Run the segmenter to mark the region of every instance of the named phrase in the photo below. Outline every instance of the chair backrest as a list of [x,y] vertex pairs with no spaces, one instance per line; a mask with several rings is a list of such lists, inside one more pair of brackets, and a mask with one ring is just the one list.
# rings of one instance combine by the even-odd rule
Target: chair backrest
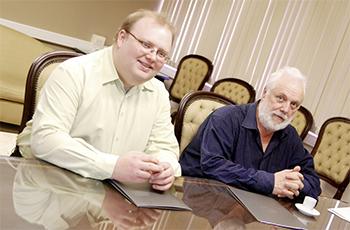
[[221,95],[212,92],[202,91],[195,92],[191,92],[185,95],[181,101],[179,106],[178,113],[176,117],[175,126],[175,134],[179,143],[180,147],[180,154],[184,150],[186,146],[190,143],[195,134],[196,134],[199,127],[202,123],[208,116],[211,113],[215,110],[225,105],[234,104],[234,103]]
[[302,140],[305,138],[312,127],[314,122],[313,117],[310,111],[308,111],[305,107],[301,106],[300,107],[296,113],[295,116],[291,122],[291,124],[297,131],[297,132]]
[[209,91],[220,94],[228,98],[234,102],[239,105],[254,102],[255,100],[256,93],[254,87],[247,82],[243,80],[235,78],[224,78],[215,82]]
[[324,122],[321,128],[315,145],[312,151],[314,158],[315,168],[321,179],[323,179],[338,189],[334,197],[336,199],[340,199],[348,184],[350,179],[350,119],[342,117],[333,117]]
[[25,128],[27,121],[31,120],[35,110],[39,97],[41,89],[51,73],[58,64],[70,58],[75,57],[82,55],[83,54],[79,53],[68,51],[54,51],[42,55],[35,59],[30,68],[27,76],[25,92],[24,107],[20,128],[20,132]]
[[[83,54],[69,51],[52,51],[44,54],[36,58],[31,65],[27,76],[25,92],[24,106],[22,118],[19,133],[23,131],[26,126],[26,123],[32,119],[38,100],[40,96],[40,92],[44,84],[53,70],[55,69],[57,65],[66,60],[70,58],[77,57]],[[18,157],[22,156],[17,145],[14,151],[10,156]]]
[[201,90],[204,87],[205,83],[209,78],[213,70],[213,66],[211,61],[205,57],[198,55],[194,54],[190,54],[185,56],[181,59],[179,64],[173,81],[169,89],[170,99],[178,103],[180,102],[184,95],[188,93],[188,92]]

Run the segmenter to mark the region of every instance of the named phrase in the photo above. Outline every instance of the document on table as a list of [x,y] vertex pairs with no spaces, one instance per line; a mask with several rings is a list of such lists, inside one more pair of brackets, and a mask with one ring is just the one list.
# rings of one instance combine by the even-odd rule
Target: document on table
[[347,221],[350,222],[350,207],[342,207],[338,208],[329,208],[328,211]]
[[185,210],[192,211],[184,202],[173,195],[168,191],[163,192],[152,189],[149,184],[126,184],[113,180],[107,180],[108,184],[109,183],[123,195],[127,199],[132,203],[138,207],[143,208],[151,208],[173,210]]
[[291,213],[284,207],[274,199],[270,197],[263,195],[246,191],[241,189],[234,188],[229,186],[228,189],[231,195],[237,200],[259,221],[263,223],[270,224],[283,227],[297,229],[306,229],[307,227],[302,223]]

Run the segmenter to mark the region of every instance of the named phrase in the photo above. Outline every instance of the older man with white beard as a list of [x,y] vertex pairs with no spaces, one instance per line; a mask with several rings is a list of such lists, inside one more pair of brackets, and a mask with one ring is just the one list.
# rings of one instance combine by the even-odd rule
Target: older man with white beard
[[182,154],[180,160],[183,176],[203,177],[218,180],[230,185],[267,195],[273,195],[298,200],[303,199],[306,195],[317,198],[321,191],[319,178],[314,169],[313,159],[309,152],[303,147],[302,141],[293,127],[289,125],[304,98],[306,81],[304,77],[298,69],[290,67],[284,67],[271,75],[265,87],[261,100],[255,103],[237,106],[230,105],[221,108],[212,113],[202,124],[193,140],[186,148]]

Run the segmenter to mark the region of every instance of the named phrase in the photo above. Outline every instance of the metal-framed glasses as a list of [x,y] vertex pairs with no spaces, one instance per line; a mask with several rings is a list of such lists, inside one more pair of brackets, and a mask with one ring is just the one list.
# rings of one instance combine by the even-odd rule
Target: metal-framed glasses
[[135,40],[139,42],[140,45],[144,48],[146,52],[153,53],[155,50],[157,60],[164,62],[165,62],[170,59],[169,58],[168,53],[162,49],[157,49],[155,46],[155,45],[150,42],[142,40],[136,37],[134,34],[127,30],[125,30],[126,32],[132,36]]

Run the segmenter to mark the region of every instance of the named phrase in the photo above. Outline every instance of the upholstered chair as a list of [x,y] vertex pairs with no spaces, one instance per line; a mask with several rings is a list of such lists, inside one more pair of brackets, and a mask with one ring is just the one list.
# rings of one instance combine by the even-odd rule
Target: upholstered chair
[[26,79],[29,68],[35,58],[44,53],[54,50],[43,43],[25,34],[2,25],[0,25],[0,100],[0,121],[15,126],[17,131],[20,124],[24,105],[24,100]]
[[215,82],[210,90],[212,92],[220,94],[228,98],[234,102],[239,105],[241,104],[245,104],[250,103],[255,101],[255,97],[256,93],[254,87],[247,82],[243,80],[235,78],[224,78]]
[[350,177],[350,119],[342,117],[335,117],[329,119],[322,124],[315,146],[311,152],[314,157],[315,168],[321,179],[322,179],[338,189],[337,190],[333,198],[337,199],[341,199],[343,193],[349,183]]
[[195,134],[196,134],[199,127],[202,123],[208,116],[210,114],[217,109],[225,105],[234,104],[234,103],[221,95],[212,92],[202,91],[198,91],[196,92],[191,92],[185,95],[181,101],[179,107],[178,112],[175,123],[175,134],[179,143],[180,147],[180,154],[184,150],[186,146],[190,143]]
[[295,116],[292,121],[291,124],[297,131],[297,132],[302,140],[305,139],[305,138],[312,127],[314,122],[313,117],[310,111],[308,111],[305,107],[301,106],[300,107],[296,113]]
[[[69,51],[54,51],[42,55],[36,58],[30,67],[27,78],[26,83],[25,91],[24,108],[19,132],[22,132],[26,126],[27,122],[31,120],[35,110],[40,94],[41,89],[51,73],[55,68],[58,64],[70,58],[80,56],[82,53],[78,53]],[[21,156],[18,150],[17,146],[15,150],[11,156]]]
[[189,92],[194,91],[201,90],[209,78],[212,72],[213,68],[212,62],[208,59],[200,55],[192,54],[188,54],[190,55],[185,56],[181,59],[176,72],[174,79],[171,84],[169,89],[170,99],[178,103],[180,102],[183,96]]

